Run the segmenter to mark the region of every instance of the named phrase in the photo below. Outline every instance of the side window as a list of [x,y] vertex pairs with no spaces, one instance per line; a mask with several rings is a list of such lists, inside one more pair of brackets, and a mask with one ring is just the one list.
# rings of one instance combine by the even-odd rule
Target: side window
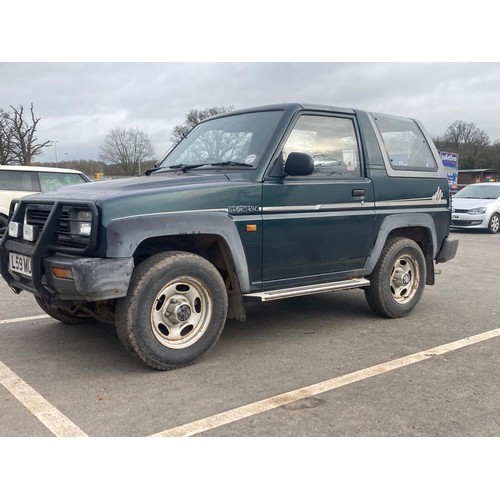
[[284,161],[291,152],[299,152],[306,153],[313,157],[314,163],[314,171],[312,175],[316,177],[323,176],[339,178],[346,177],[359,177],[361,174],[358,143],[353,121],[348,118],[308,115],[300,116],[283,149]]
[[38,185],[36,181],[36,177],[33,172],[19,171],[0,171],[0,189],[4,190],[21,191],[38,191],[39,189]]
[[422,132],[414,120],[407,118],[403,118],[386,115],[374,114],[374,118],[387,150],[392,168],[396,170],[429,171],[436,171],[438,167],[427,142]]
[[64,173],[66,174],[58,173],[39,173],[41,189],[42,192],[46,192],[55,191],[64,186],[81,183],[85,182],[83,178],[77,174]]

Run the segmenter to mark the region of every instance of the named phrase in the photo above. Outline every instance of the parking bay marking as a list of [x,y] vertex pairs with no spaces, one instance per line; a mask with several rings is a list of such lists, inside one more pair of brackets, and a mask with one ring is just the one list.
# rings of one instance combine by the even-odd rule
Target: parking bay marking
[[[61,437],[83,437],[87,436],[84,432],[25,382],[0,361],[0,383],[44,425],[56,436]],[[6,324],[34,320],[51,318],[46,314],[19,318],[0,320],[0,324]]]
[[0,324],[6,324],[20,322],[33,320],[50,318],[50,316],[45,314],[43,315],[39,315],[26,317],[9,319],[5,320],[0,320]]
[[0,360],[0,384],[4,387],[21,403],[47,428],[57,437],[86,437],[87,435],[56,408],[19,377],[3,363]]
[[152,435],[151,437],[184,437],[196,435],[243,419],[252,416],[304,399],[382,374],[429,359],[430,357],[437,356],[468,346],[500,336],[500,328],[472,336],[387,362],[341,376],[253,403],[173,428]]
[[[154,434],[150,437],[191,436],[255,415],[307,398],[410,365],[417,363],[421,361],[500,336],[500,328],[446,344],[341,376],[240,407]],[[77,426],[0,361],[0,383],[44,425],[55,435],[61,437],[83,437],[87,435]],[[12,320],[3,320],[2,323],[42,318],[47,316],[37,316]]]

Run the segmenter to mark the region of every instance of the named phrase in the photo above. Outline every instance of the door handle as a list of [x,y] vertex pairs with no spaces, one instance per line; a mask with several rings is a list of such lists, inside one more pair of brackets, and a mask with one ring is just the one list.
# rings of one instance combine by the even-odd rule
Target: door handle
[[365,190],[363,189],[354,189],[353,188],[352,193],[353,198],[358,198],[364,200],[365,196]]

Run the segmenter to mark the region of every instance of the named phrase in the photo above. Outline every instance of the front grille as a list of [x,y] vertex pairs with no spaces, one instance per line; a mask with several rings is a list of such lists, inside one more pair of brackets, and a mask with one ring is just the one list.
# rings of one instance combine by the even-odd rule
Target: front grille
[[[70,249],[82,251],[88,248],[90,243],[90,236],[82,236],[74,233],[74,228],[76,221],[76,210],[88,207],[77,207],[63,206],[51,230],[53,234],[56,234],[56,247],[60,249]],[[52,205],[48,205],[26,204],[25,220],[26,224],[32,225],[38,229],[39,235],[44,229],[53,207]]]
[[468,210],[470,209],[454,209],[453,212],[456,213],[468,213]]
[[28,206],[26,210],[26,223],[32,225],[36,227],[41,231],[42,230],[49,215],[52,207]]
[[474,220],[453,220],[451,225],[454,226],[466,227],[471,226],[475,226],[480,225],[482,221]]

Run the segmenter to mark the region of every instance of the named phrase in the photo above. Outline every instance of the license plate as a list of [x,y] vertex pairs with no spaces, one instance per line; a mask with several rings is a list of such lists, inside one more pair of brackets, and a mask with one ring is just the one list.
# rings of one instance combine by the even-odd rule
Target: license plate
[[452,215],[452,220],[459,220],[460,218],[460,216],[458,215]]
[[11,252],[9,255],[9,270],[13,271],[28,277],[32,277],[32,266],[31,257]]

